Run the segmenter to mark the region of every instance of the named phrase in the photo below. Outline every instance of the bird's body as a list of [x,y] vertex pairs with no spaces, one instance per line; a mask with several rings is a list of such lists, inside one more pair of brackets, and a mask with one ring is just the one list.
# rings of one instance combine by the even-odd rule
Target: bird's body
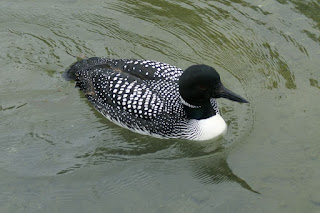
[[[98,111],[111,121],[132,131],[157,137],[164,138],[177,138],[193,140],[206,140],[218,137],[222,135],[226,132],[227,126],[220,115],[215,98],[207,96],[201,97],[208,91],[206,87],[208,76],[204,76],[199,80],[203,83],[200,88],[196,88],[202,94],[197,94],[193,89],[193,76],[187,76],[182,69],[164,63],[146,60],[134,60],[124,59],[116,60],[105,58],[94,57],[94,58],[85,59],[75,63],[65,72],[65,78],[69,80],[75,80],[76,84]],[[209,67],[204,65],[194,65],[197,66],[202,66]],[[183,92],[180,90],[186,88]],[[188,100],[192,97],[192,101]]]

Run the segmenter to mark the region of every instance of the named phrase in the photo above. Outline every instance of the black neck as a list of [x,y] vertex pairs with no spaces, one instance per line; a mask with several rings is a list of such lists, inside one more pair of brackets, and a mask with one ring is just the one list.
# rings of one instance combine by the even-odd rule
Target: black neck
[[188,118],[190,119],[194,119],[199,120],[208,118],[213,116],[217,114],[216,113],[213,108],[210,102],[198,108],[192,108],[185,105],[184,104],[184,108],[186,112]]

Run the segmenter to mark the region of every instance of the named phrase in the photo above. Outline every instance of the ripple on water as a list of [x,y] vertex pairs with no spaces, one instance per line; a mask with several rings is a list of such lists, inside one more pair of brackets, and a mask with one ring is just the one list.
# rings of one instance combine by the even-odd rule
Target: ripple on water
[[[319,44],[318,31],[314,30],[306,18],[300,14],[296,20],[292,19],[286,14],[298,15],[291,9],[304,10],[298,3],[290,3],[290,7],[275,1],[264,1],[262,5],[240,1],[135,1],[122,0],[79,7],[75,4],[43,10],[41,6],[26,5],[22,11],[12,4],[1,16],[1,44],[7,44],[0,53],[0,59],[9,61],[10,65],[0,81],[6,85],[1,95],[14,91],[20,95],[15,94],[0,100],[0,111],[3,116],[1,122],[6,127],[1,130],[1,141],[5,141],[1,150],[1,165],[18,176],[35,178],[52,177],[67,184],[72,189],[51,187],[55,195],[63,195],[57,199],[70,200],[76,195],[78,199],[85,198],[86,193],[93,192],[92,197],[100,197],[123,198],[124,194],[134,197],[139,188],[144,188],[143,192],[152,197],[160,196],[153,190],[162,184],[177,183],[191,176],[203,184],[216,184],[226,182],[234,182],[251,191],[251,187],[242,179],[233,173],[227,162],[228,147],[242,142],[253,129],[255,118],[255,97],[263,95],[262,91],[283,88],[293,90],[297,88],[296,77],[292,70],[292,61],[311,56],[304,40],[309,37],[315,45]],[[105,56],[119,58],[141,58],[159,60],[184,68],[195,63],[204,63],[215,67],[220,73],[225,86],[253,102],[249,105],[240,104],[224,100],[218,100],[221,112],[229,127],[226,137],[222,140],[206,144],[176,140],[162,140],[135,134],[114,125],[93,110],[69,82],[61,83],[60,74],[74,59],[69,55],[84,56]],[[319,89],[319,80],[315,75],[308,78],[310,86]],[[11,78],[22,80],[17,89],[13,89]],[[311,159],[319,159],[318,155],[310,151],[307,156]],[[283,9],[282,18],[275,12],[275,7]],[[20,73],[15,76],[10,76],[11,69]],[[317,196],[311,198],[313,203],[318,204]],[[64,87],[62,93],[57,93],[57,87]],[[306,26],[303,30],[295,25]],[[305,11],[306,17],[313,16]],[[177,174],[183,179],[176,180]],[[47,185],[36,184],[39,188]],[[97,182],[87,182],[87,178]],[[28,75],[33,79],[24,78]]]
[[[178,62],[177,66],[185,67],[191,63],[205,63],[219,66],[221,71],[225,70],[234,76],[224,75],[237,86],[229,89],[241,88],[242,83],[247,79],[243,72],[231,73],[235,66],[228,66],[228,61],[232,61],[232,51],[240,46],[237,42],[240,38],[226,35],[224,31],[244,28],[235,20],[229,19],[227,10],[212,6],[209,11],[203,1],[199,4],[185,2],[165,3],[158,2],[130,4],[124,1],[124,4],[113,4],[106,9],[112,16],[107,13],[98,13],[88,10],[81,10],[68,14],[65,10],[53,8],[53,12],[48,19],[48,14],[40,9],[31,10],[28,6],[20,13],[8,10],[8,19],[18,20],[13,27],[7,26],[7,31],[15,41],[8,49],[7,57],[15,63],[29,66],[29,71],[46,73],[51,79],[57,77],[49,70],[60,70],[66,67],[65,55],[96,55],[96,48],[93,44],[93,40],[98,40],[105,44],[110,55],[117,56],[125,52],[118,47],[128,44],[131,52],[127,57],[134,55],[141,58],[146,58],[146,54],[139,55],[144,52],[153,51],[170,61]],[[63,115],[53,119],[54,115],[61,113],[66,107],[54,109],[43,104],[38,105],[32,104],[26,113],[39,113],[32,121],[28,128],[12,138],[16,142],[7,146],[11,153],[6,160],[14,165],[11,169],[21,174],[34,176],[43,175],[67,175],[87,167],[109,163],[127,161],[137,158],[148,158],[152,160],[173,161],[181,159],[186,159],[209,154],[200,147],[191,143],[171,140],[166,141],[138,135],[119,128],[97,116],[99,121],[94,120],[88,125],[88,121],[94,117],[91,112],[76,119],[76,113],[68,117],[69,121],[63,120]],[[250,113],[247,108],[221,103],[222,112],[229,124],[229,132],[227,138],[223,143],[232,143],[245,133],[247,117]],[[133,25],[123,25],[119,23],[122,19],[131,20],[145,26],[143,31]],[[211,57],[221,55],[228,50],[228,44],[231,52],[225,57]],[[156,14],[155,16],[144,16],[145,11]],[[57,101],[49,101],[48,105],[57,106]],[[77,104],[83,104],[82,109],[89,107],[82,101]],[[225,18],[220,18],[221,24],[217,20],[223,12]],[[168,10],[166,15],[162,14],[163,9]],[[41,116],[46,116],[46,121],[41,120]],[[131,48],[132,44],[142,48]],[[54,122],[60,123],[64,121],[61,127]],[[117,40],[115,44],[107,40]],[[82,111],[75,110],[79,113],[86,114]],[[245,76],[236,79],[235,76]],[[68,129],[68,135],[63,129]],[[75,91],[72,95],[79,95]],[[188,13],[189,17],[182,15]],[[2,106],[2,110],[8,108]],[[240,113],[243,117],[236,115]],[[24,119],[29,120],[25,115]]]

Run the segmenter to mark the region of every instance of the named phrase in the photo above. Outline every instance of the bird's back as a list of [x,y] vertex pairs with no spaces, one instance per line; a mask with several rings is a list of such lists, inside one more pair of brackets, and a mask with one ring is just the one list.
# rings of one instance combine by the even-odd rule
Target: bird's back
[[128,59],[115,60],[95,57],[79,61],[74,64],[66,71],[65,78],[69,80],[75,80],[77,85],[97,110],[110,120],[119,125],[139,133],[148,134],[155,136],[172,138],[177,137],[181,134],[181,129],[177,128],[186,116],[181,103],[178,88],[178,80],[183,71],[176,67],[161,62],[138,60],[126,60]]

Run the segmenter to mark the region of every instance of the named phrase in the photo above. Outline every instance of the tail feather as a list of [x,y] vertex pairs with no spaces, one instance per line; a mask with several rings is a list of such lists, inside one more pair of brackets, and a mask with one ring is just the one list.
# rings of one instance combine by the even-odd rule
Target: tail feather
[[106,59],[97,57],[91,57],[93,58],[84,59],[76,62],[71,65],[62,75],[63,78],[68,81],[75,81],[76,79],[76,74],[77,72],[82,70],[87,69],[94,66],[100,65],[106,62]]

